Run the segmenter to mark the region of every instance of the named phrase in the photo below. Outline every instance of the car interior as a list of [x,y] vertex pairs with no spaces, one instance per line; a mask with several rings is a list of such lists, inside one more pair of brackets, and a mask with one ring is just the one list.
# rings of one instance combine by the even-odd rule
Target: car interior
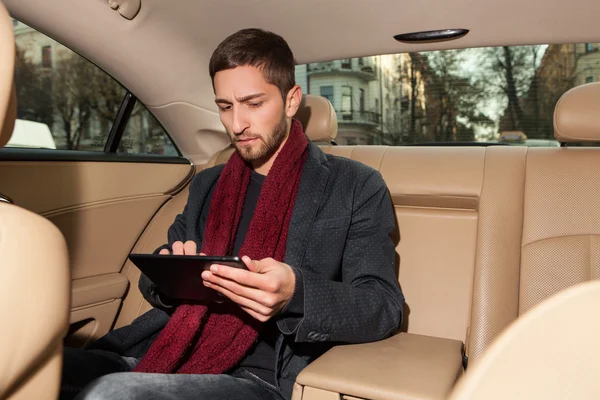
[[[151,308],[137,288],[140,272],[128,259],[129,253],[150,253],[165,242],[169,226],[184,207],[194,174],[227,161],[233,151],[219,118],[208,70],[210,55],[220,41],[240,28],[257,27],[277,32],[289,42],[299,65],[378,55],[503,46],[600,42],[597,20],[600,2],[585,0],[453,2],[306,0],[302,2],[219,2],[139,0],[1,0],[0,5],[0,146],[7,144],[20,111],[18,68],[25,71],[15,44],[38,40],[16,33],[19,22],[63,45],[113,78],[123,88],[110,123],[98,124],[106,139],[80,136],[81,144],[89,138],[90,147],[79,151],[69,137],[52,149],[6,148],[0,150],[0,264],[3,334],[0,343],[0,399],[57,399],[63,345],[83,347],[114,329],[125,326]],[[395,211],[398,279],[407,302],[401,332],[380,342],[335,346],[298,375],[293,400],[423,399],[598,398],[600,385],[594,377],[600,353],[596,340],[600,329],[594,306],[600,299],[600,273],[600,179],[600,83],[585,81],[563,92],[548,111],[552,121],[551,134],[560,147],[509,146],[469,143],[446,146],[351,143],[340,135],[347,118],[326,95],[306,93],[297,115],[308,137],[326,153],[359,161],[379,171],[387,184]],[[171,153],[122,152],[130,118],[149,114],[172,145]],[[468,33],[453,40],[396,41],[396,34],[465,27]],[[109,86],[84,79],[82,87],[101,91]],[[62,79],[81,78],[76,71],[63,70]],[[50,73],[59,55],[38,73]],[[41,64],[47,63],[46,45],[41,44]]]

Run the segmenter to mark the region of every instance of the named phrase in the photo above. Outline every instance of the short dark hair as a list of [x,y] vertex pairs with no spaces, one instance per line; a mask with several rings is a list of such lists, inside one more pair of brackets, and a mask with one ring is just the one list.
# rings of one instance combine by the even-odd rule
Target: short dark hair
[[214,86],[214,78],[217,72],[241,66],[251,66],[261,69],[266,81],[278,87],[284,99],[295,84],[295,62],[293,54],[287,42],[280,36],[272,32],[253,28],[241,30],[231,35],[221,42],[212,54],[209,65],[209,73]]

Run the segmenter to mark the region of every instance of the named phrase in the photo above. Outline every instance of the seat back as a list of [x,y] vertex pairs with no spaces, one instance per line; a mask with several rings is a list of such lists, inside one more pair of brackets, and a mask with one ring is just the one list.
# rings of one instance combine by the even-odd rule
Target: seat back
[[[354,159],[380,170],[390,191],[396,214],[399,240],[396,251],[399,257],[399,280],[406,298],[406,316],[404,330],[411,333],[468,341],[472,302],[473,281],[477,264],[484,260],[512,259],[518,265],[518,252],[507,253],[507,245],[518,250],[520,243],[522,196],[526,147],[451,147],[324,146],[325,152]],[[482,225],[491,228],[482,231]]]
[[[493,340],[514,320],[540,302],[562,290],[579,283],[600,278],[600,172],[600,148],[588,147],[565,147],[561,148],[529,148],[524,166],[525,178],[521,194],[503,200],[509,203],[503,206],[497,202],[496,207],[513,208],[514,219],[499,220],[480,227],[479,254],[475,278],[469,354],[470,361],[476,360]],[[596,110],[600,101],[600,83],[575,87],[563,95],[555,108],[555,137],[562,142],[600,142],[600,116]],[[509,229],[513,238],[497,239]],[[481,242],[482,235],[487,237],[488,243]]]
[[[70,289],[69,265],[65,240],[58,229],[44,218],[9,203],[7,198],[0,202],[0,302],[3,306],[0,312],[2,324],[2,339],[0,343],[0,399],[56,399],[58,395],[62,356],[62,340],[68,328]],[[0,2],[0,83],[0,147],[8,142],[13,129],[16,109],[13,78],[14,74],[15,47],[11,19],[5,7]]]
[[600,381],[597,377],[597,366],[600,355],[600,348],[597,343],[600,332],[600,319],[594,317],[597,313],[597,306],[600,302],[600,282],[588,282],[572,287],[537,305],[502,333],[457,385],[450,397],[451,400],[544,399],[548,400],[569,399],[597,399],[600,394]]

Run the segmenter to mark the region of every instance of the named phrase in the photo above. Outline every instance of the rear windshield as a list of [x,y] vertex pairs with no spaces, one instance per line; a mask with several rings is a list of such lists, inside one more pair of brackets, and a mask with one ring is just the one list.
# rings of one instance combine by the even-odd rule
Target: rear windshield
[[553,123],[553,109],[559,97],[571,87],[600,80],[600,43],[581,43],[526,46],[511,46],[396,54],[344,59],[300,65],[296,66],[296,80],[305,93],[323,96],[329,99],[336,110],[339,127],[336,143],[343,145],[383,144],[388,145],[514,145],[558,147],[559,143],[554,140]]

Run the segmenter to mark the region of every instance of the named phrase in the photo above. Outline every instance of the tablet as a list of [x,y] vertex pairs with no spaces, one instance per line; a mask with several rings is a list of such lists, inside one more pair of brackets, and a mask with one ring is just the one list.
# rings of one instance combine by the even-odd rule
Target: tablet
[[237,268],[247,269],[242,260],[235,256],[196,256],[141,254],[130,254],[129,259],[157,286],[159,291],[170,298],[183,300],[203,302],[217,300],[221,301],[227,299],[213,289],[205,287],[201,275],[203,271],[209,269],[211,265],[216,264],[225,265]]

